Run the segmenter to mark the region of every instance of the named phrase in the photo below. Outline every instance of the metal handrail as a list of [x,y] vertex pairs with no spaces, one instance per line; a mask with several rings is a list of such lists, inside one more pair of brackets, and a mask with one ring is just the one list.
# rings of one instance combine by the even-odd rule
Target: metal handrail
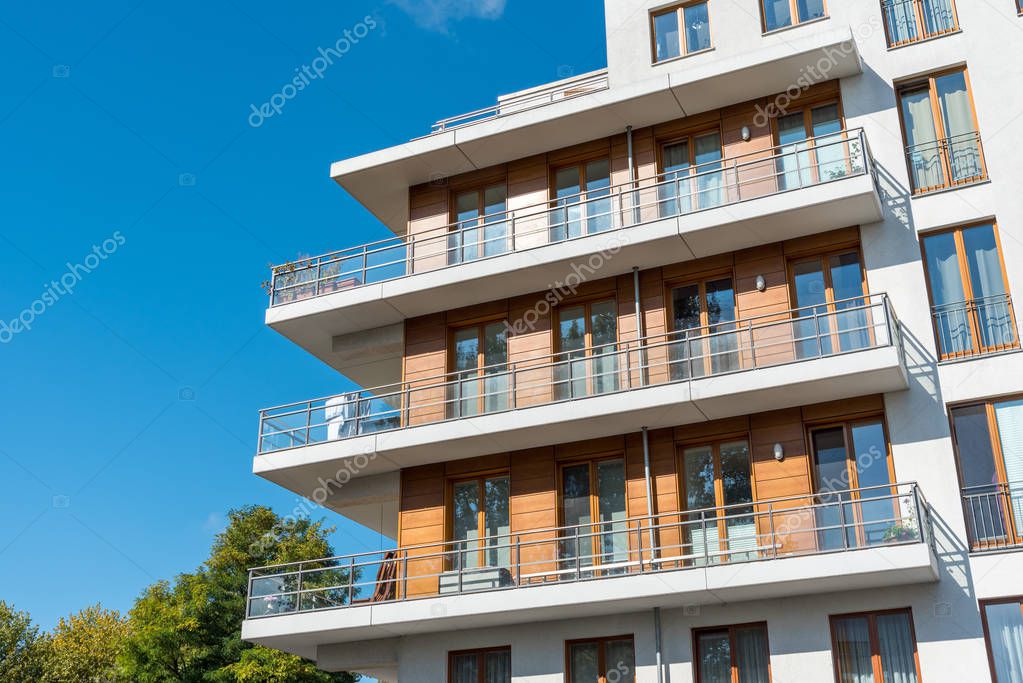
[[972,552],[996,551],[1023,547],[1023,480],[962,487],[961,493],[968,534]]
[[990,353],[997,353],[1018,348],[1019,342],[1012,299],[1010,293],[1005,293],[960,301],[932,305],[931,310],[936,331],[939,350],[943,358],[958,358]]
[[[825,306],[805,307],[702,328],[672,332],[566,352],[538,356],[467,371],[457,371],[355,392],[268,408],[261,411],[259,453],[266,453],[395,429],[627,391],[660,384],[696,381],[705,376],[716,376],[900,344],[900,330],[889,298],[883,293],[839,301]],[[330,428],[340,423],[351,426],[345,434]]]
[[[882,0],[881,5],[885,20],[885,25],[889,47],[897,47],[952,33],[958,29],[954,10],[951,5],[951,0],[943,0],[949,4],[947,8],[935,7],[935,0]],[[895,38],[909,34],[906,38],[899,40]],[[932,26],[933,30],[928,30],[928,22]],[[920,22],[922,16],[925,20],[922,26]],[[901,17],[897,15],[901,9]]]
[[[582,524],[514,531],[470,540],[447,541],[254,568],[250,570],[247,615],[252,618],[307,611],[342,608],[369,602],[402,601],[490,590],[515,589],[544,583],[586,580],[687,569],[725,563],[743,563],[789,557],[851,551],[871,547],[931,543],[929,508],[915,482],[823,493],[813,493],[745,503]],[[496,559],[496,564],[483,564],[486,552]]]
[[[506,254],[585,237],[600,232],[612,232],[674,216],[680,216],[806,187],[875,172],[863,129],[855,129],[810,139],[798,145],[781,146],[701,164],[682,171],[663,173],[647,178],[513,208],[454,223],[417,234],[394,237],[273,267],[270,285],[271,307]],[[817,163],[807,163],[810,154],[817,154]],[[832,149],[834,158],[825,158]]]

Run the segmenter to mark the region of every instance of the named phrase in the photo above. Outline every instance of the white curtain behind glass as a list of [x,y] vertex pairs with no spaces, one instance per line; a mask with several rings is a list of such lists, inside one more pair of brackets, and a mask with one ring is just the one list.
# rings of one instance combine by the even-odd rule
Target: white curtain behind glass
[[911,0],[885,0],[884,4],[886,25],[891,43],[897,44],[913,40],[918,37],[918,31],[916,15],[913,4]]
[[1023,399],[995,404],[995,410],[1001,447],[1003,454],[1009,486],[1011,505],[1018,530],[1023,519]]
[[880,615],[876,620],[882,666],[884,677],[884,683],[917,683],[913,638],[908,617],[904,614]]
[[944,174],[942,169],[940,151],[937,142],[937,134],[928,90],[903,93],[902,100],[905,125],[914,185],[917,189],[938,186],[944,184]]
[[1005,285],[993,225],[984,225],[963,230],[963,238],[973,291],[973,297],[977,302],[981,341],[982,346],[986,347],[1011,345],[1014,340],[1014,336],[1008,304],[1004,297]]
[[965,293],[953,233],[944,233],[925,238],[925,250],[928,261],[927,267],[930,278],[932,295],[940,341],[941,350],[947,354],[964,352],[972,348],[972,337],[964,303]]
[[995,605],[988,605],[985,609],[991,641],[991,647],[998,683],[1023,683],[1023,616],[1018,602]]
[[835,653],[841,674],[840,683],[874,683],[871,655],[869,624],[866,618],[851,618],[835,621],[835,632],[837,643],[837,649]]
[[929,34],[941,33],[951,31],[954,27],[954,14],[952,6],[952,0],[924,0],[922,7],[925,24],[925,31]]
[[769,683],[769,659],[765,632],[759,627],[739,629],[735,630],[737,667],[741,683]]
[[951,171],[954,180],[960,180],[980,175],[979,149],[975,138],[971,135],[974,131],[973,110],[963,73],[953,73],[935,80],[939,102],[948,140]]
[[511,683],[511,656],[509,652],[494,652],[486,654],[486,672],[485,679],[486,683]]

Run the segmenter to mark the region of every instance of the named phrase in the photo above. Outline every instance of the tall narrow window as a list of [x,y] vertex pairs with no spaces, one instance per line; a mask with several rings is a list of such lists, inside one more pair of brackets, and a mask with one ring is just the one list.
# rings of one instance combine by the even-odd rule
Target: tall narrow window
[[918,683],[920,679],[915,635],[910,609],[862,614],[837,616],[831,618],[833,653],[838,680],[844,683]]
[[600,573],[618,573],[623,569],[620,565],[628,560],[628,538],[626,518],[625,463],[620,457],[606,460],[565,465],[562,469],[561,505],[562,518],[565,529],[562,535],[561,554],[566,569],[576,569],[588,576],[594,572],[596,565],[604,566]]
[[926,235],[921,238],[932,306],[932,313],[939,352],[942,359],[952,359],[1016,348],[1018,344],[1015,320],[996,227],[993,222]]
[[507,326],[505,322],[496,322],[488,324],[457,329],[452,332],[452,359],[453,381],[449,383],[447,404],[449,417],[464,417],[507,409],[509,405],[509,378],[507,366]]
[[694,511],[685,516],[688,546],[683,554],[704,558],[698,564],[755,559],[758,545],[755,519],[752,505],[753,499],[749,445],[745,439],[708,445],[685,448],[682,453],[682,487],[685,510]]
[[761,0],[763,15],[763,27],[766,33],[796,24],[821,18],[826,16],[825,0]]
[[905,538],[894,489],[894,473],[883,422],[879,419],[811,429],[817,507],[816,514],[818,545],[822,550],[836,550],[897,542]]
[[1012,598],[999,600],[983,601],[981,605],[984,630],[992,671],[992,683],[1023,683],[1023,598]]
[[614,225],[610,195],[610,163],[608,159],[598,159],[584,164],[558,169],[554,174],[554,192],[553,209],[551,213],[550,240],[554,242],[609,230]]
[[683,4],[678,6],[658,11],[652,14],[654,62],[657,63],[676,58],[682,55],[709,49],[711,45],[710,27],[707,1],[703,0]]
[[902,85],[898,90],[909,172],[914,192],[921,193],[973,183],[987,178],[978,126],[966,69],[958,69]]
[[569,683],[633,683],[635,679],[635,666],[634,643],[632,635],[611,638],[595,639],[580,641],[571,641],[566,644],[567,671]]
[[558,310],[558,354],[555,372],[556,400],[581,397],[616,391],[619,386],[618,375],[619,363],[617,344],[617,303],[614,298],[582,304],[565,306]]
[[954,0],[881,0],[887,38],[889,47],[895,47],[955,32],[958,26]]
[[694,635],[696,657],[694,663],[697,683],[770,683],[769,649],[766,624],[747,625],[697,630]]
[[693,135],[664,144],[661,149],[661,162],[663,173],[658,189],[658,211],[663,218],[719,206],[724,202],[724,179],[722,173],[722,149],[720,132],[715,131]]
[[511,683],[511,648],[507,647],[459,652],[453,652],[449,654],[449,683]]
[[451,265],[507,252],[510,248],[507,208],[507,187],[502,184],[481,189],[458,193],[454,197],[454,221],[448,240],[448,260]]
[[867,306],[865,277],[858,250],[844,250],[833,253],[790,261],[790,280],[796,308],[794,315],[797,320],[793,325],[794,347],[797,358],[804,359],[866,349],[874,343],[874,327]]
[[732,372],[740,369],[739,339],[736,324],[737,311],[736,298],[731,276],[673,287],[670,292],[672,312],[670,326],[674,333],[669,351],[669,361],[673,380]]
[[456,551],[460,552],[461,568],[490,567],[510,567],[510,495],[509,476],[503,475],[453,482],[452,487],[452,540],[457,543]]
[[958,459],[967,527],[974,550],[989,550],[1023,545],[1023,399],[1008,399],[998,401],[951,408],[956,451]]

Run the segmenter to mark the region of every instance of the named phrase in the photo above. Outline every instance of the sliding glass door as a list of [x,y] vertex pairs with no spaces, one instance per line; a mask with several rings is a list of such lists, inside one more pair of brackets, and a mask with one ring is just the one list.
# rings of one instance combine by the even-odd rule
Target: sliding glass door
[[509,408],[509,395],[510,381],[508,373],[507,326],[504,321],[453,330],[452,335],[452,364],[455,377],[449,385],[448,398],[448,417],[464,417],[503,410]]
[[776,132],[780,155],[777,161],[778,182],[779,190],[791,190],[843,177],[850,172],[849,143],[845,141],[843,123],[837,103],[831,103],[780,116],[776,121]]
[[720,206],[724,201],[724,179],[722,171],[722,149],[720,132],[712,132],[691,136],[662,146],[662,163],[663,177],[658,189],[659,214],[664,217],[688,213],[692,211]]
[[583,397],[616,391],[619,387],[618,369],[619,361],[617,345],[617,303],[614,298],[581,304],[566,306],[558,310],[558,362],[555,368],[555,400]]
[[622,458],[565,465],[561,473],[561,509],[563,525],[568,528],[563,532],[560,552],[564,569],[586,569],[589,576],[597,565],[607,566],[606,572],[617,573],[625,569],[619,565],[628,561],[629,554],[626,515],[625,464]]
[[510,249],[507,207],[507,189],[505,185],[497,185],[488,188],[457,193],[455,197],[455,223],[448,238],[448,264],[455,264],[504,253]]
[[452,487],[452,538],[460,552],[461,569],[480,567],[505,568],[510,566],[510,480],[506,475],[453,482]]
[[672,340],[669,350],[669,361],[672,379],[676,380],[732,372],[740,369],[739,338],[736,323],[736,298],[731,276],[673,287],[670,292],[672,304]]
[[612,204],[610,194],[610,162],[605,158],[578,165],[556,170],[554,177],[555,192],[554,209],[551,213],[550,240],[555,242],[610,230],[613,226]]
[[684,554],[692,556],[694,564],[700,565],[725,561],[738,561],[756,558],[759,545],[753,507],[750,455],[748,442],[742,440],[687,448],[682,451],[682,487],[685,509],[690,512],[681,516],[686,530]]

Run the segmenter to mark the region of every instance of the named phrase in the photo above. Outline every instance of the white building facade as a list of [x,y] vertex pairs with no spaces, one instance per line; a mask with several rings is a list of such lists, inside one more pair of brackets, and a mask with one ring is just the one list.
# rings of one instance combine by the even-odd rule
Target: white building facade
[[396,233],[393,239],[276,267],[267,324],[366,389],[263,411],[254,472],[393,539],[391,549],[253,570],[243,638],[313,659],[324,670],[360,672],[391,683],[616,682],[1023,682],[1023,360],[1013,303],[1023,292],[1023,162],[1015,147],[1023,120],[1023,63],[1011,57],[1023,34],[1018,0],[698,0],[682,3],[606,0],[608,68],[500,98],[496,107],[438,123],[428,137],[334,164],[333,178]]

